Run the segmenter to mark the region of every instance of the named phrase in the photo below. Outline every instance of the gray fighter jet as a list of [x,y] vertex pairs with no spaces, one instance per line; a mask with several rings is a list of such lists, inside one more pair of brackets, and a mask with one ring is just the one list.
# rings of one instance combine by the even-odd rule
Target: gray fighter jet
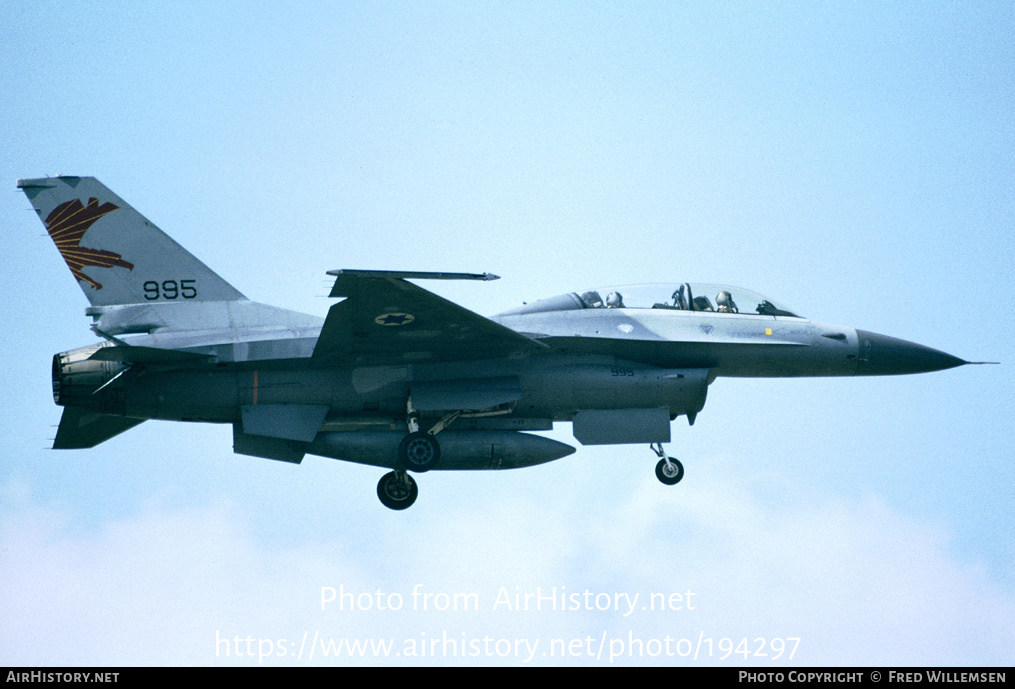
[[52,367],[54,398],[64,410],[53,448],[91,448],[149,419],[231,423],[234,452],[298,464],[307,453],[391,469],[380,480],[376,492],[385,507],[404,510],[416,500],[418,488],[409,472],[520,468],[554,460],[575,452],[572,446],[524,431],[549,431],[555,422],[572,422],[574,437],[583,445],[646,443],[659,458],[655,473],[664,484],[677,484],[684,474],[682,463],[664,453],[662,443],[670,442],[670,422],[682,414],[692,424],[705,403],[708,386],[718,376],[765,377],[885,375],[938,371],[970,362],[924,346],[865,331],[813,321],[760,294],[731,286],[706,284],[635,285],[584,290],[542,300],[485,318],[415,285],[410,279],[496,280],[491,274],[335,270],[331,296],[340,299],[323,319],[250,301],[93,177],[58,177],[18,181],[91,304],[86,311],[101,342],[55,355]]

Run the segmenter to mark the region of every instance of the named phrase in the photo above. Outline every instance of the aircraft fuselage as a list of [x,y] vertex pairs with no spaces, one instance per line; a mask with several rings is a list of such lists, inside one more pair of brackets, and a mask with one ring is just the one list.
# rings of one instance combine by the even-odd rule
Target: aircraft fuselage
[[[704,404],[707,385],[718,376],[756,377],[841,376],[915,372],[956,366],[961,360],[922,346],[848,328],[792,317],[619,309],[601,309],[500,317],[497,322],[552,345],[547,353],[521,357],[377,366],[357,365],[321,368],[310,358],[319,333],[314,328],[194,333],[179,332],[128,338],[129,345],[205,355],[209,358],[177,367],[133,365],[135,370],[97,394],[93,392],[130,367],[129,363],[88,360],[98,349],[116,346],[108,342],[57,355],[54,366],[54,388],[58,402],[136,418],[238,423],[244,405],[300,404],[328,406],[325,428],[399,430],[404,424],[406,397],[414,386],[432,383],[444,387],[457,380],[464,385],[492,380],[515,380],[522,394],[508,409],[492,409],[488,415],[457,420],[455,428],[546,430],[556,421],[571,421],[580,410],[667,407],[671,417],[698,413]],[[423,416],[439,416],[445,409],[423,410]]]

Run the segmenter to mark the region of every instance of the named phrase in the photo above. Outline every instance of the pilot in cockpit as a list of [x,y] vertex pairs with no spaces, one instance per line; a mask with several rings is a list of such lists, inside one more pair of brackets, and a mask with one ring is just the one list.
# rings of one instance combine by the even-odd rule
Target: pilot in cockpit
[[722,313],[740,313],[729,291],[724,290],[719,292],[716,298],[717,312]]
[[604,306],[600,294],[595,291],[588,291],[581,294],[580,298],[585,308],[601,308]]
[[696,296],[692,301],[692,310],[697,311],[703,311],[712,312],[713,310],[711,303],[706,296]]
[[622,295],[618,292],[613,291],[607,297],[606,304],[607,308],[625,308]]

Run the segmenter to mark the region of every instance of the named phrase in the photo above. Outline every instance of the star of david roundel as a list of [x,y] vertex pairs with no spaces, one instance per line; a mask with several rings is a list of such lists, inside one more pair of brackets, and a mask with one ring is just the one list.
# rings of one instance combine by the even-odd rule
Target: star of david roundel
[[410,323],[414,320],[414,316],[411,314],[398,312],[400,313],[388,313],[379,315],[374,320],[378,325],[387,326],[401,326]]

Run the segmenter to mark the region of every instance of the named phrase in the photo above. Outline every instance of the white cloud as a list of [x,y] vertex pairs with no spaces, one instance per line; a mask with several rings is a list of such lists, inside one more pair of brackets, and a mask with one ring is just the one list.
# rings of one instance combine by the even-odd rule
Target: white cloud
[[[540,640],[533,662],[563,662],[546,654],[552,639],[591,639],[594,653],[605,638],[602,657],[588,657],[589,642],[568,663],[608,663],[610,651],[627,653],[631,639],[712,639],[713,662],[720,663],[720,638],[754,652],[757,638],[802,638],[791,664],[1011,664],[1015,621],[1015,597],[981,570],[958,562],[949,551],[948,535],[939,528],[914,522],[874,497],[857,502],[813,494],[775,506],[741,484],[729,485],[705,475],[679,497],[648,477],[625,502],[590,515],[574,504],[546,504],[517,494],[465,512],[442,511],[429,521],[392,520],[366,533],[359,530],[321,542],[272,545],[259,538],[245,508],[226,502],[185,509],[156,507],[90,531],[75,528],[64,514],[36,506],[25,494],[8,500],[0,526],[0,576],[2,580],[0,658],[4,663],[37,665],[257,663],[245,638],[272,640],[260,652],[280,653],[279,639],[286,639],[286,658],[267,657],[265,663],[293,662],[304,636],[394,638],[394,652],[403,651],[405,640],[471,642],[483,651],[472,663],[521,662],[529,653],[486,656],[497,640]],[[507,593],[578,594],[640,594],[633,614],[609,610],[540,610],[517,611],[493,605],[502,586]],[[376,590],[401,596],[401,611],[341,611],[334,603],[321,611],[322,585],[366,595],[375,607]],[[454,598],[429,597],[427,612],[413,611],[415,585],[423,593],[475,593],[480,610],[435,610]],[[694,610],[654,611],[644,610],[651,593],[685,593],[689,589]],[[617,662],[684,664],[689,659],[622,655]],[[461,658],[395,658],[387,662],[461,662]],[[733,654],[724,662],[773,664],[770,660]],[[335,660],[317,653],[313,662],[376,662],[372,657]],[[698,662],[709,662],[702,644]],[[633,647],[647,653],[663,646]]]

